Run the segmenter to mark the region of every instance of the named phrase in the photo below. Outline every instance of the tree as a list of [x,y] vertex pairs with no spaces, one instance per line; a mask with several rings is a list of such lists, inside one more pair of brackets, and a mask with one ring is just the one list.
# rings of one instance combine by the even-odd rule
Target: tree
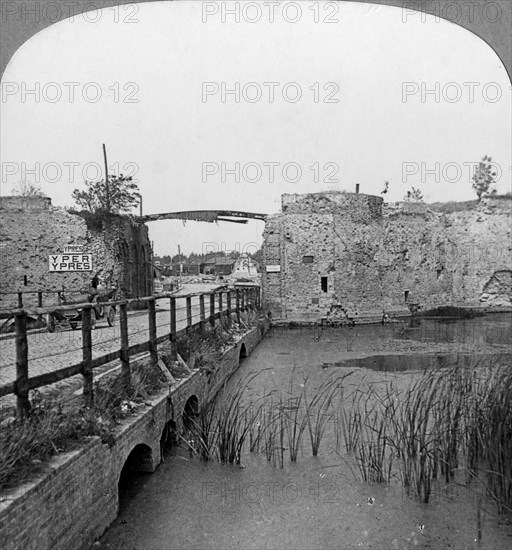
[[423,196],[421,190],[417,188],[412,187],[410,191],[409,189],[404,197],[404,201],[409,202],[422,202],[423,200]]
[[261,264],[263,260],[263,256],[262,249],[261,246],[257,251],[249,255],[251,258],[260,264]]
[[133,183],[131,176],[126,177],[121,174],[118,176],[113,175],[108,177],[108,196],[106,181],[94,182],[85,182],[87,189],[83,190],[75,189],[72,193],[72,197],[79,207],[92,213],[97,213],[101,212],[118,214],[128,212],[140,203],[140,193],[137,184]]
[[496,172],[492,163],[491,157],[484,156],[472,178],[473,184],[472,186],[476,193],[480,202],[483,195],[490,194],[496,194],[496,189],[491,189],[491,186],[496,183]]
[[46,196],[38,185],[28,182],[19,182],[12,190],[13,195],[25,197],[46,197]]

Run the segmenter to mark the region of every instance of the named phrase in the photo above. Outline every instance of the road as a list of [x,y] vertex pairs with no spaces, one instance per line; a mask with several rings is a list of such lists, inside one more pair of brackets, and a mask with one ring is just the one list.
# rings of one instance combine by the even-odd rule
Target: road
[[[82,358],[82,338],[80,330],[74,331],[68,329],[52,333],[44,332],[28,333],[29,377],[53,371],[80,362]],[[92,332],[93,359],[109,352],[118,350],[120,346],[120,329],[118,321],[112,328],[108,326],[106,319],[98,320],[96,327]],[[0,339],[0,385],[12,382],[16,379],[15,363],[16,359],[15,338]],[[136,312],[130,312],[128,316],[129,340],[130,345],[143,342],[149,340],[149,326],[147,310]],[[214,287],[210,285],[194,285],[193,290],[186,288],[176,295],[176,307],[177,331],[186,327],[186,299],[178,296],[192,292],[210,292]],[[156,309],[157,337],[170,332],[170,300],[166,299],[157,300]],[[200,321],[199,296],[193,296],[192,301],[192,325]],[[209,297],[205,298],[205,307],[206,317],[209,313]],[[216,300],[216,311],[218,311],[218,301]],[[225,295],[223,305],[225,310]]]

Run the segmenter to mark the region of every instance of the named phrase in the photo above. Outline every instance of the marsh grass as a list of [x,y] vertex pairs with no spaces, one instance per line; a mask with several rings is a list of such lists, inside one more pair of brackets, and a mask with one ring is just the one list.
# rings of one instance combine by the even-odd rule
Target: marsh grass
[[284,468],[286,456],[295,463],[304,449],[304,436],[308,434],[312,456],[318,456],[328,427],[332,425],[333,441],[338,455],[343,444],[346,452],[354,456],[361,480],[374,483],[389,483],[396,477],[407,491],[412,492],[424,503],[429,503],[435,484],[453,483],[457,472],[466,473],[466,483],[477,485],[496,506],[499,513],[512,513],[512,373],[508,365],[498,362],[486,365],[481,361],[471,366],[456,364],[415,373],[410,383],[405,384],[392,378],[378,385],[364,384],[350,387],[345,380],[351,373],[336,378],[331,377],[316,388],[305,379],[299,388],[290,387],[286,393],[274,391],[255,400],[248,398],[251,383],[256,374],[247,382],[238,384],[233,393],[220,395],[201,412],[194,437],[198,455],[207,460],[214,458],[222,462],[240,464],[245,446],[251,452],[262,452],[273,466]]
[[347,452],[354,452],[362,481],[389,483],[396,466],[401,483],[408,491],[412,490],[422,502],[429,503],[434,482],[452,483],[458,470],[466,471],[466,483],[484,484],[486,494],[496,505],[498,513],[512,512],[512,373],[509,366],[498,361],[489,364],[479,360],[469,367],[457,364],[421,372],[407,388],[399,388],[392,380],[378,390],[372,388],[353,392],[350,410],[341,410],[341,429]]

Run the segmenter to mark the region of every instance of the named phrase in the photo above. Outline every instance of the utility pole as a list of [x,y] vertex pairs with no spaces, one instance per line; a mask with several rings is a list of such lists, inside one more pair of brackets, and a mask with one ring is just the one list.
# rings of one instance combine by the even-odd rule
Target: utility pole
[[105,169],[105,173],[106,195],[106,206],[107,212],[110,212],[110,197],[108,175],[108,165],[107,161],[106,148],[104,143],[103,145],[103,150]]
[[181,251],[180,246],[178,243],[178,247],[179,265],[179,288],[181,288],[182,284],[182,274],[183,268],[181,258]]

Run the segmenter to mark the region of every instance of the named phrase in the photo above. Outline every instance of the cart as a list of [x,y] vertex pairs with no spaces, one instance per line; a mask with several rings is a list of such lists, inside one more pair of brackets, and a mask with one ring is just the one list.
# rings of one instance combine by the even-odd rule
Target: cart
[[[106,319],[109,327],[114,326],[116,317],[116,305],[104,305],[105,302],[115,301],[116,298],[117,288],[111,289],[103,289],[94,294],[88,294],[82,289],[83,293],[73,300],[67,300],[62,292],[60,298],[61,305],[69,306],[75,304],[92,303],[91,323],[91,327],[95,328],[97,321],[102,319]],[[61,311],[56,311],[52,312],[47,315],[47,332],[54,333],[57,327],[61,329],[69,328],[76,331],[82,323],[82,308],[77,308]]]

